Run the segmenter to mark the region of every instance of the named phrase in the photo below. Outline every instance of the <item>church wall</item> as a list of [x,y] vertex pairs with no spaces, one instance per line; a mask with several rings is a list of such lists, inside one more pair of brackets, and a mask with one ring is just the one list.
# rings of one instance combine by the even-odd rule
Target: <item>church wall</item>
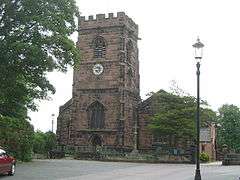
[[66,104],[60,107],[59,115],[57,119],[57,133],[56,131],[57,136],[57,140],[59,143],[59,145],[67,145],[69,141],[69,133],[71,121],[71,110],[72,100],[69,100]]
[[152,147],[153,140],[153,136],[152,134],[147,127],[149,123],[148,123],[150,118],[150,114],[146,113],[140,112],[138,116],[139,117],[138,121],[139,119],[139,128],[138,137],[139,141],[138,148],[142,150],[151,149]]

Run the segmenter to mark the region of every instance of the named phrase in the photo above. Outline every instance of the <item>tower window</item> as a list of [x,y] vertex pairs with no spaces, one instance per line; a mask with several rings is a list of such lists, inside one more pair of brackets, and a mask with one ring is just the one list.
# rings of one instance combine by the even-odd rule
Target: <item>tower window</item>
[[106,43],[103,37],[99,36],[95,38],[93,42],[94,54],[94,58],[101,58],[105,57],[106,53]]
[[93,103],[88,107],[88,110],[87,108],[88,114],[89,124],[91,129],[100,129],[104,128],[104,115],[105,117],[104,110],[104,106],[99,102],[97,101]]

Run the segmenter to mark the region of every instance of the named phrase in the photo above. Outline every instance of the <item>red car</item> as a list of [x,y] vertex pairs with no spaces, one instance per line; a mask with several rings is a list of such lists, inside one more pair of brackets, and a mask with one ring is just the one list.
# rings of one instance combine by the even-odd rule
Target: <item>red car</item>
[[14,175],[15,171],[16,160],[12,157],[7,154],[4,150],[0,149],[0,174],[3,174]]

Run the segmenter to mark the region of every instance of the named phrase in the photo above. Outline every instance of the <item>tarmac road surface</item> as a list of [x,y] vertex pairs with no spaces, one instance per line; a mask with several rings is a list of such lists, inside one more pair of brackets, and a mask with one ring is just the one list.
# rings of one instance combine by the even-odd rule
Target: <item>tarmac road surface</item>
[[[16,170],[16,174],[13,176],[0,176],[0,180],[177,180],[194,180],[195,165],[181,164],[150,164],[140,163],[106,162],[93,161],[71,160],[34,160],[33,162],[25,163],[18,163]],[[219,163],[202,164],[201,167],[202,180],[240,180],[240,166],[223,166]]]

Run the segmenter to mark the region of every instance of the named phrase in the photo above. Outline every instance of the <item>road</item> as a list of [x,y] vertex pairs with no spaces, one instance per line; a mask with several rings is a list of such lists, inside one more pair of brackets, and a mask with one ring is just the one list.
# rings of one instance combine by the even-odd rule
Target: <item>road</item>
[[[0,180],[177,180],[193,180],[195,169],[195,165],[179,164],[152,164],[108,162],[91,161],[69,160],[37,160],[27,163],[22,163],[18,164],[15,176],[11,177],[9,176],[0,176]],[[239,180],[240,174],[240,166],[221,166],[218,162],[213,164],[207,164],[201,165],[202,180]]]

